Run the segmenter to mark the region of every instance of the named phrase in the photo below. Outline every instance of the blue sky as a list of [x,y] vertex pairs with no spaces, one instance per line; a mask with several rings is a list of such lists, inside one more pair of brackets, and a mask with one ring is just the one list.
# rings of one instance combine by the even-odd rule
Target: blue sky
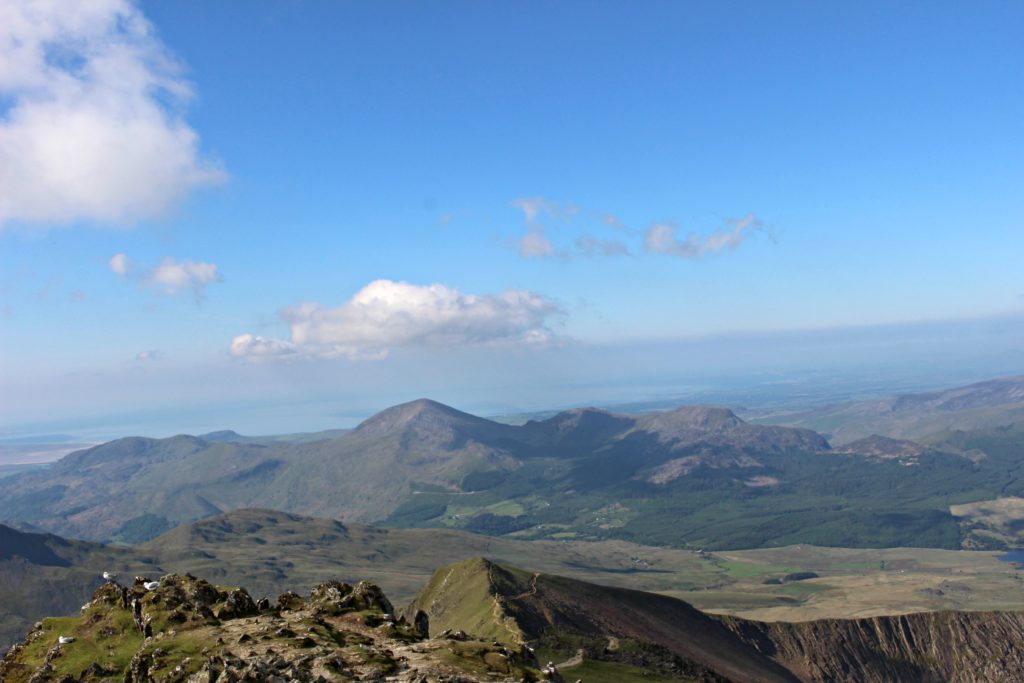
[[[786,353],[763,353],[766,337],[807,341],[807,330],[868,328],[878,342],[874,354],[820,353],[808,365],[884,362],[915,354],[894,331],[916,322],[1016,319],[1024,312],[1024,83],[1023,6],[1018,3],[822,3],[142,2],[99,0],[77,14],[15,1],[0,12],[0,168],[0,310],[4,431],[65,424],[140,431],[181,431],[213,422],[261,432],[330,426],[348,411],[428,394],[471,408],[504,409],[636,397],[654,380],[665,390],[719,367],[753,373],[797,366],[805,342],[792,341]],[[956,343],[956,363],[982,355],[986,372],[1021,371],[1022,325],[996,325],[970,345]]]

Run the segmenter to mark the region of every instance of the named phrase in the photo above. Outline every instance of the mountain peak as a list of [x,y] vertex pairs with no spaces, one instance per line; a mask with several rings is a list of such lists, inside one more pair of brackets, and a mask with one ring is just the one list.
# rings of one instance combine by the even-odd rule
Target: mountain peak
[[647,421],[652,424],[709,432],[717,432],[728,431],[747,424],[744,420],[738,417],[729,409],[715,406],[695,405],[686,405],[673,410],[654,414],[647,416]]
[[233,442],[247,439],[244,436],[232,430],[219,430],[199,435],[198,438],[211,443],[218,442]]
[[381,411],[365,420],[356,427],[355,432],[364,435],[382,434],[406,428],[431,427],[451,428],[457,425],[491,425],[489,421],[427,398],[421,398],[412,401],[396,405]]

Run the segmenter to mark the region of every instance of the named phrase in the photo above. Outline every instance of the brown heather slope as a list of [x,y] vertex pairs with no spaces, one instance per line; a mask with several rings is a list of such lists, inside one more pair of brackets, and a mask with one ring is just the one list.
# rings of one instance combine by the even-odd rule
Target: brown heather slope
[[847,620],[831,619],[800,623],[766,623],[731,617],[713,617],[671,597],[597,585],[547,574],[533,574],[478,558],[440,569],[408,609],[410,613],[420,609],[430,615],[432,632],[446,628],[462,628],[472,635],[511,642],[584,643],[579,652],[599,659],[609,655],[610,648],[586,649],[595,640],[654,645],[728,680],[743,682],[784,681],[873,683],[957,681],[961,683],[1024,682],[1024,614],[1013,612],[943,612]]

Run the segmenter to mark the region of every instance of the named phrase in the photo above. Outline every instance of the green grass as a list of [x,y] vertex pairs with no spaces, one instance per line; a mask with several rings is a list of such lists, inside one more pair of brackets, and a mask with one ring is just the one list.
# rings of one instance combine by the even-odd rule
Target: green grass
[[723,560],[721,565],[729,576],[735,579],[743,579],[766,576],[776,574],[785,574],[793,572],[794,570],[783,565],[761,564],[729,560]]
[[192,633],[184,632],[169,638],[164,638],[149,648],[150,652],[158,647],[168,652],[158,661],[167,661],[161,666],[159,665],[152,670],[151,675],[155,677],[168,674],[186,658],[191,659],[187,669],[183,670],[182,680],[189,674],[194,673],[200,668],[204,660],[200,655],[203,649],[209,645],[208,641],[201,638]]
[[[24,660],[34,666],[41,666],[47,652],[56,645],[60,636],[73,636],[76,641],[62,646],[62,655],[54,660],[55,678],[67,674],[77,677],[92,664],[96,663],[119,674],[126,668],[143,641],[134,625],[131,615],[123,609],[100,606],[88,609],[81,617],[50,618],[43,620],[44,635],[26,648]],[[103,629],[111,629],[112,635],[102,636]]]

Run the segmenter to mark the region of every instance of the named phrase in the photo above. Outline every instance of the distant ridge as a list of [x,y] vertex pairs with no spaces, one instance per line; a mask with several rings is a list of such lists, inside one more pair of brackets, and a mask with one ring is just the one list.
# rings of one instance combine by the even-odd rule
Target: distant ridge
[[835,445],[843,445],[874,434],[895,438],[917,440],[927,439],[930,435],[950,430],[975,430],[1024,423],[1024,376],[1010,376],[943,390],[893,396],[886,398],[845,403],[796,414],[780,416],[772,420],[778,424],[810,428],[826,433]]

